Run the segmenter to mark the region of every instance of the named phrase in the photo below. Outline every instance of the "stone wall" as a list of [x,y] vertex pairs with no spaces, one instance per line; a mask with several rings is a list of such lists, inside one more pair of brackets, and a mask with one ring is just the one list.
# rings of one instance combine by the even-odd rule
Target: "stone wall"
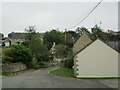
[[24,64],[20,62],[19,63],[15,63],[7,64],[2,65],[2,72],[14,72],[27,69],[27,66]]

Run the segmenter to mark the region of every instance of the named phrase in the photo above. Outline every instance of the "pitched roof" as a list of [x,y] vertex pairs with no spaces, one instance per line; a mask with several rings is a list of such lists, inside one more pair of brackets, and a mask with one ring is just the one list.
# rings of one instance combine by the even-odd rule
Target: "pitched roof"
[[106,43],[106,44],[120,53],[120,41],[108,41],[104,43]]
[[[116,42],[116,45],[115,42],[106,42],[106,43],[102,41],[104,44],[105,44],[117,52],[120,53],[120,42]],[[94,42],[96,41],[97,40],[94,41],[93,41],[86,46],[80,50],[78,50],[80,51],[75,54],[76,55],[82,51]],[[96,39],[99,40],[101,41],[100,39]],[[118,43],[119,43],[119,44],[118,45]]]
[[84,33],[76,42],[73,46],[73,53],[74,55],[79,52],[79,51],[83,49],[92,42],[92,41],[89,35],[87,34],[89,33]]
[[[11,32],[13,33],[8,34],[8,37],[11,39],[25,39],[26,38],[28,33],[17,33]],[[45,33],[37,33],[37,37],[43,38],[44,34]]]

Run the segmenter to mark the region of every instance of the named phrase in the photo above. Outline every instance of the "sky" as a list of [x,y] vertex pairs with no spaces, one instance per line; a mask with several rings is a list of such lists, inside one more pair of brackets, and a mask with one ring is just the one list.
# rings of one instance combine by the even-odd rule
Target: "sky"
[[[28,28],[29,25],[33,25],[36,26],[36,31],[39,32],[44,32],[48,31],[52,29],[59,29],[60,31],[64,31],[64,29],[68,29],[67,30],[74,26],[82,20],[87,12],[92,10],[98,3],[99,2],[4,2],[0,3],[0,12],[1,10],[2,14],[0,14],[0,19],[2,19],[2,22],[0,22],[0,27],[2,34],[3,32],[5,36],[10,33],[14,31],[15,32],[24,32],[25,28]],[[75,30],[78,26],[79,27],[85,26],[89,30],[96,24],[97,24],[102,27],[104,31],[108,30],[109,29],[116,31],[118,30],[118,3],[116,2],[102,2],[89,16],[89,17],[82,22],[82,23],[71,29],[71,30]],[[97,0],[99,1],[101,0]],[[2,10],[1,8],[2,6]],[[101,25],[100,23],[101,21]]]

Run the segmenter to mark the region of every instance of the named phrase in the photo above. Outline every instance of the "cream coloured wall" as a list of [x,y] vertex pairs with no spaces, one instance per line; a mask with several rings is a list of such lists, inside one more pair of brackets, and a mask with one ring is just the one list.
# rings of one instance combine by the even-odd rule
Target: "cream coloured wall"
[[119,53],[111,48],[112,47],[107,46],[106,44],[99,40],[97,40],[94,42],[78,54],[75,56],[78,58],[75,58],[79,61],[77,62],[78,66],[78,72],[77,70],[78,75],[75,77],[82,77],[80,78],[85,77],[83,78],[88,77],[118,77],[118,55]]

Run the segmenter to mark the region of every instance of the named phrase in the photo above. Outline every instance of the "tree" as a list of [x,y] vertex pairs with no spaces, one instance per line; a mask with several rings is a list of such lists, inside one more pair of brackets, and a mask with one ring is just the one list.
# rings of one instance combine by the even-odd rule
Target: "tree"
[[56,44],[56,45],[65,43],[64,42],[64,36],[62,32],[55,30],[51,30],[50,32],[46,32],[44,35],[43,42],[44,40],[44,42],[47,46],[49,50],[50,50],[50,49],[52,46],[53,42],[57,43]]
[[[66,45],[71,48],[73,47],[73,45],[78,38],[79,38],[79,34],[74,31],[66,31],[66,41]],[[65,32],[63,33],[65,34]],[[64,36],[65,36],[65,35],[64,35]]]
[[32,51],[32,53],[37,61],[48,61],[49,59],[49,52],[46,46],[42,41],[41,39],[35,39],[31,41],[29,47]]
[[73,47],[74,41],[74,37],[69,33],[67,33],[66,36],[66,45],[71,48]]
[[101,26],[100,28],[97,24],[92,28],[91,27],[92,34],[94,38],[94,40],[98,39],[98,38],[102,40],[103,40],[103,35],[104,33],[102,28],[101,30]]
[[25,30],[27,33],[27,37],[26,38],[27,40],[31,40],[36,38],[36,33],[37,35],[35,28],[35,26],[29,26],[29,29],[25,29]]
[[79,26],[76,30],[76,31],[80,36],[84,33],[86,33],[84,32],[90,33],[87,28],[83,27],[80,28]]
[[73,38],[74,36],[74,39],[78,39],[79,38],[79,34],[75,31],[69,31],[65,32],[68,33],[72,35]]
[[34,26],[29,26],[29,27],[28,31],[26,28],[25,30],[27,33],[27,38],[25,39],[28,39],[24,42],[22,44],[28,47],[28,49],[29,47],[32,52],[32,54],[35,59],[36,61],[37,59],[37,62],[41,61],[45,61],[49,60],[49,54],[48,50],[46,46],[41,39],[37,38],[37,34]]

